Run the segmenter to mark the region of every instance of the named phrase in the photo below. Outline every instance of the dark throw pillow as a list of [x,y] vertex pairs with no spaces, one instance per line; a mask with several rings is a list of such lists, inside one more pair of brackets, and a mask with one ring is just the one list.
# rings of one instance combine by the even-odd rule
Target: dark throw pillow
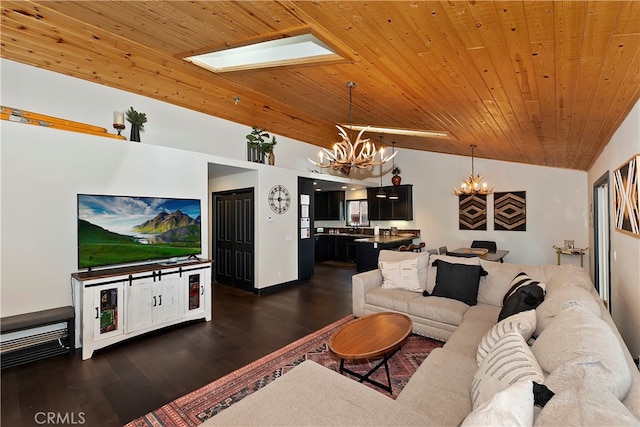
[[524,311],[535,309],[544,300],[545,292],[545,285],[537,281],[532,280],[526,273],[521,272],[512,280],[510,289],[505,295],[503,299],[503,306],[499,314],[498,322],[514,314]]
[[488,274],[481,266],[477,265],[453,264],[440,260],[435,261],[437,268],[436,283],[431,295],[455,299],[470,305],[476,305],[480,277]]

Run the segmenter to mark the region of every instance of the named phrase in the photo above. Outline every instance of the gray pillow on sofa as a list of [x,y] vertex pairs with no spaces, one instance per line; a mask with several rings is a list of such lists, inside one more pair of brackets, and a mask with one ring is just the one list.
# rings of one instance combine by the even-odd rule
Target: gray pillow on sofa
[[621,400],[626,396],[631,386],[632,377],[619,341],[607,323],[576,301],[569,301],[555,318],[535,341],[531,349],[543,370],[550,373],[544,383],[548,388],[557,393],[569,388],[578,383],[584,382],[597,387],[602,390],[608,390],[617,398]]
[[539,336],[558,314],[563,306],[569,301],[574,301],[579,302],[587,309],[599,318],[601,314],[601,310],[599,305],[590,292],[579,286],[574,284],[566,284],[566,285],[555,287],[550,290],[548,289],[544,300],[535,310],[537,318],[537,324],[534,336]]
[[[452,264],[441,260],[434,261],[437,267],[437,271],[436,284],[431,295],[455,299],[471,306],[477,304],[477,298],[479,282],[481,276],[486,275],[486,271],[479,265]],[[423,295],[428,296],[426,290]]]

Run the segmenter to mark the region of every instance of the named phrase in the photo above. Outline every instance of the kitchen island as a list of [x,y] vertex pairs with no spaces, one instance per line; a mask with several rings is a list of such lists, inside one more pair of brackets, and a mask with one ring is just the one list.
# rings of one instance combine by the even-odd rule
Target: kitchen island
[[356,264],[357,272],[369,271],[378,268],[378,255],[380,250],[393,250],[403,245],[409,246],[414,240],[414,234],[399,234],[401,235],[389,236],[380,235],[354,239],[356,247]]

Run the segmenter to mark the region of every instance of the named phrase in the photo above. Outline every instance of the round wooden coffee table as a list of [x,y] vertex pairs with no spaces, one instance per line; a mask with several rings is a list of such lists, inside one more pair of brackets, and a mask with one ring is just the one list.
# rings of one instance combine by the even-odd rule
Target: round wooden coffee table
[[[354,376],[361,382],[366,381],[392,393],[391,383],[388,365],[388,361],[400,348],[401,343],[412,332],[412,320],[404,314],[389,312],[384,312],[367,315],[354,320],[346,324],[332,335],[329,341],[329,348],[341,358],[340,373],[345,372]],[[372,368],[369,372],[364,375],[354,372],[344,367],[344,361],[376,358],[382,356],[383,360]],[[386,369],[388,385],[373,380],[369,377],[383,365]]]

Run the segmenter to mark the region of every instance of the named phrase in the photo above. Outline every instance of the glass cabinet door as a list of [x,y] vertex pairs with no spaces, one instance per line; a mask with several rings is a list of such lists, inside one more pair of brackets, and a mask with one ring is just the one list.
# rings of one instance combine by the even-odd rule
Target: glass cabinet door
[[123,287],[122,283],[98,286],[94,288],[94,340],[103,339],[115,335],[119,335],[123,333],[124,327],[121,316],[121,312],[123,305]]
[[188,275],[188,311],[199,310],[204,310],[204,285],[202,275],[201,273],[194,273]]

